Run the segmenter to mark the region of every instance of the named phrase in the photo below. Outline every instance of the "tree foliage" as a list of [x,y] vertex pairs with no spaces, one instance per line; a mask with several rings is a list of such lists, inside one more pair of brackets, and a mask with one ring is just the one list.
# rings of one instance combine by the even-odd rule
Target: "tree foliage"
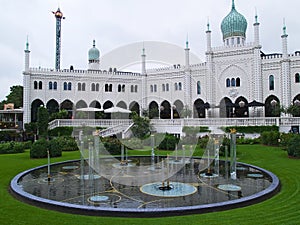
[[42,137],[46,138],[48,133],[48,129],[49,115],[47,109],[43,107],[39,107],[38,111],[37,126],[38,130],[38,134]]
[[15,85],[15,86],[10,87],[10,93],[6,96],[6,100],[1,101],[0,104],[1,109],[3,109],[4,104],[10,103],[14,103],[14,107],[16,108],[20,108],[23,107],[23,86],[19,85]]
[[134,124],[131,129],[133,133],[134,136],[140,139],[144,139],[148,137],[150,134],[150,122],[149,118],[145,117],[140,117],[137,113],[133,113],[132,118]]
[[286,112],[290,114],[294,117],[300,117],[300,106],[296,105],[290,105],[286,110]]

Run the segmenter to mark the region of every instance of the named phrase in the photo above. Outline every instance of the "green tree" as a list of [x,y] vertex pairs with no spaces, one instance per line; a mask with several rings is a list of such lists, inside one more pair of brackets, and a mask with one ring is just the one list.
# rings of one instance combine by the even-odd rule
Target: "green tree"
[[132,119],[134,123],[134,124],[131,129],[133,133],[134,136],[140,139],[144,139],[148,137],[150,134],[150,122],[149,118],[145,117],[141,117],[135,112],[133,112],[132,115]]
[[286,112],[290,114],[295,117],[300,117],[300,106],[296,105],[290,105],[286,110]]
[[4,104],[10,103],[14,103],[14,107],[16,108],[20,108],[23,107],[23,86],[19,85],[15,85],[15,86],[10,87],[10,93],[6,96],[6,100],[1,101],[0,104],[1,109],[3,109]]
[[38,132],[39,136],[46,138],[48,134],[48,128],[49,116],[48,111],[47,109],[43,107],[39,107],[38,111],[37,120],[37,124]]

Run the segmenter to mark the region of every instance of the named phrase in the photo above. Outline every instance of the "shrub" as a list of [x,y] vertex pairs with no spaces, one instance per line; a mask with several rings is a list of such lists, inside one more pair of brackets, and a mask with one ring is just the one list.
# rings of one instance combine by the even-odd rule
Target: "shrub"
[[6,154],[19,153],[23,153],[27,148],[28,144],[20,142],[6,142],[8,143],[4,143],[0,144],[0,154]]
[[59,137],[54,139],[52,139],[57,141],[60,149],[62,150],[60,151],[74,151],[78,150],[78,146],[75,140],[73,139],[75,138],[69,137]]
[[235,129],[238,133],[261,133],[267,131],[279,131],[279,127],[274,125],[272,126],[240,126],[222,127],[222,128],[226,133],[230,133],[230,131],[231,129]]
[[278,146],[279,144],[280,133],[277,131],[266,131],[261,134],[261,140],[262,144],[270,146]]
[[221,147],[220,145],[219,154],[221,156],[225,156],[226,148],[227,147],[228,152],[228,156],[230,156],[230,139],[226,137],[224,137],[222,143]]
[[159,143],[158,149],[163,150],[175,150],[176,146],[176,144],[178,144],[179,139],[174,136],[175,135],[170,134],[166,134],[164,138],[160,144]]
[[49,130],[48,134],[50,134],[48,135],[54,137],[65,136],[71,136],[73,131],[73,128],[71,127],[58,127],[52,130]]
[[38,140],[32,144],[30,151],[30,158],[46,158],[47,156],[48,142],[44,139],[40,139]]
[[260,142],[260,138],[252,138],[254,139],[250,138],[246,138],[242,137],[243,138],[238,138],[236,139],[236,143],[239,145],[248,144],[246,145],[251,144],[259,144]]
[[47,156],[47,151],[48,149],[50,153],[50,157],[58,157],[62,155],[60,146],[59,148],[59,140],[54,139],[50,141],[46,141],[48,140],[42,138],[33,143],[30,150],[30,158],[46,158]]
[[293,137],[297,136],[297,134],[291,133],[282,133],[280,136],[280,145],[283,150],[288,150],[288,146],[291,141]]
[[115,155],[120,155],[121,153],[121,142],[115,137],[104,137],[106,138],[101,138],[101,142],[103,143],[105,148],[110,154]]
[[289,143],[287,148],[288,156],[293,157],[300,158],[300,135],[294,135],[296,136],[292,137]]
[[52,140],[48,142],[48,148],[50,153],[50,157],[58,157],[62,156],[62,154],[61,141],[58,139],[52,139]]
[[199,146],[199,148],[205,149],[209,140],[209,136],[205,135],[207,136],[200,137],[198,140],[198,141],[197,145]]
[[129,138],[131,139],[126,139],[122,141],[127,148],[132,149],[143,149],[144,145],[143,147],[143,141],[141,139],[137,138]]

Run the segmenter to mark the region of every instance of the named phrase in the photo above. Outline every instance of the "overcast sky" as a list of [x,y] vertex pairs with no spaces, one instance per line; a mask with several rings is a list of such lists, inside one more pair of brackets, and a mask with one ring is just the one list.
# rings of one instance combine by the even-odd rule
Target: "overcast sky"
[[[0,0],[1,9],[0,24],[1,33],[0,40],[0,64],[1,68],[0,77],[0,101],[9,93],[9,87],[22,83],[22,73],[24,66],[24,51],[27,34],[29,39],[31,54],[30,67],[39,67],[54,68],[55,48],[55,19],[51,11],[56,11],[59,6],[65,17],[62,26],[62,51],[61,68],[68,68],[72,64],[77,69],[87,69],[87,53],[92,44],[92,40],[96,38],[96,43],[101,55],[123,45],[143,41],[164,41],[184,47],[185,41],[188,33],[191,51],[205,61],[205,54],[206,42],[205,37],[206,25],[209,18],[214,46],[222,46],[222,36],[220,30],[220,25],[223,18],[230,12],[232,0],[150,0],[76,0]],[[264,52],[269,53],[281,52],[281,37],[284,17],[286,22],[289,44],[288,48],[290,53],[300,49],[300,21],[299,17],[300,1],[292,0],[235,0],[236,8],[248,21],[247,42],[253,42],[253,26],[256,7],[259,18],[261,39]]]

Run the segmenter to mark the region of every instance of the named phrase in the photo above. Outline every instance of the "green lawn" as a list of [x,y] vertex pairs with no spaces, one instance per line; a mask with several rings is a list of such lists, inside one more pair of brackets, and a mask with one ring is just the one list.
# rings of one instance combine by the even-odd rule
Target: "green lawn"
[[[29,151],[21,154],[5,155],[0,155],[0,225],[47,225],[51,224],[56,225],[70,224],[75,225],[79,224],[83,225],[90,224],[116,224],[129,225],[136,224],[151,225],[162,224],[166,225],[171,224],[189,225],[194,224],[216,225],[223,224],[227,225],[237,224],[241,225],[245,224],[274,225],[286,225],[290,224],[295,225],[300,223],[300,160],[288,159],[286,152],[274,147],[265,147],[257,145],[247,146],[237,146],[239,161],[253,164],[262,167],[275,173],[280,179],[282,186],[282,191],[271,199],[258,204],[242,208],[214,213],[184,216],[159,218],[122,218],[100,217],[85,216],[68,214],[42,209],[20,202],[12,197],[8,192],[8,187],[11,179],[20,172],[36,166],[46,164],[46,159],[35,160],[29,159]],[[52,162],[79,158],[79,152],[64,152],[62,158],[52,159]]]

